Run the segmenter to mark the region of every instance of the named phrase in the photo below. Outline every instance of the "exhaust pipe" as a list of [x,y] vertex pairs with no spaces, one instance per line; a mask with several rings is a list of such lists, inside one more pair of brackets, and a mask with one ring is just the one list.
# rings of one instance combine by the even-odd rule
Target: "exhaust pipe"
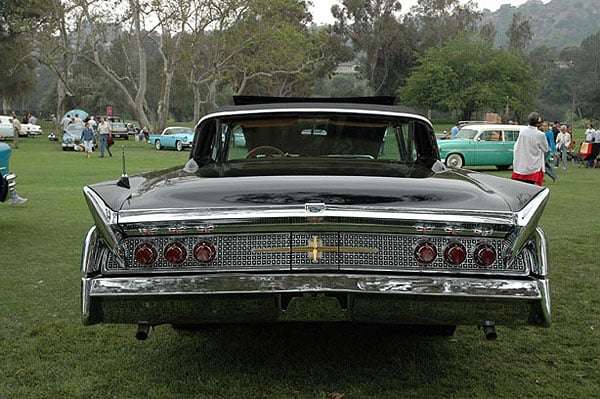
[[137,340],[138,340],[142,341],[147,339],[149,334],[150,326],[151,325],[145,322],[140,322],[142,323],[138,323],[138,326],[137,331],[135,336]]
[[497,334],[495,329],[495,325],[493,322],[487,321],[482,326],[485,337],[487,341],[495,341],[497,338]]

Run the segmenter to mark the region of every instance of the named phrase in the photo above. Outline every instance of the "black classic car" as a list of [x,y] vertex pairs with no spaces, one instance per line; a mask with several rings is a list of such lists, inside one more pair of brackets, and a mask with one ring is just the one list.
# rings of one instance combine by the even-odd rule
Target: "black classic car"
[[[450,334],[456,325],[482,326],[489,340],[496,337],[495,325],[527,324],[548,327],[551,318],[546,239],[538,223],[548,198],[549,189],[467,170],[447,169],[440,161],[434,132],[429,119],[394,105],[384,104],[390,99],[293,99],[240,97],[237,105],[224,107],[206,115],[197,123],[193,148],[185,165],[109,181],[84,187],[84,194],[95,222],[85,238],[82,262],[82,308],[84,324],[109,323],[137,323],[137,338],[146,339],[150,327],[166,323],[181,328],[217,323],[308,321],[336,321],[434,326]],[[233,145],[234,135],[244,135],[244,146]]]

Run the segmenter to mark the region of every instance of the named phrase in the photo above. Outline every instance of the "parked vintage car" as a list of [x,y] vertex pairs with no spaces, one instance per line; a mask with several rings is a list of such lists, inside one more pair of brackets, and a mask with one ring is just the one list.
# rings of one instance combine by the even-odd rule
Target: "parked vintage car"
[[129,136],[129,129],[128,124],[121,122],[111,122],[111,133],[114,139],[115,138],[121,138],[127,140],[128,140]]
[[461,128],[454,139],[448,140],[439,140],[438,145],[440,149],[440,155],[441,159],[447,166],[461,168],[464,166],[473,166],[494,165],[501,170],[506,170],[513,164],[513,149],[520,130],[524,126],[516,125],[490,124],[472,124]]
[[41,126],[36,124],[26,123],[28,124],[21,124],[21,131],[20,136],[32,137],[36,137],[42,135],[43,131]]
[[154,145],[157,150],[160,150],[164,148],[174,148],[178,151],[181,151],[185,148],[191,148],[194,138],[194,133],[192,129],[188,127],[168,127],[163,130],[161,134],[149,134],[149,142]]
[[81,121],[76,121],[68,125],[66,131],[63,132],[62,143],[62,151],[72,150],[76,150],[80,143],[81,139],[81,134],[84,128],[84,123]]
[[6,141],[4,140],[11,138],[11,140],[14,136],[14,129],[11,116],[8,116],[0,115],[0,141]]
[[9,173],[9,162],[11,154],[11,148],[8,144],[4,143],[0,143],[0,202],[3,202],[10,198],[10,193],[14,188],[16,184],[15,180],[17,175]]
[[[14,133],[13,120],[12,116],[0,115],[0,141],[10,138],[14,137]],[[21,130],[19,134],[20,137],[35,137],[39,135],[43,134],[41,126],[36,124],[25,123],[21,123]]]
[[[133,176],[86,186],[83,192],[95,223],[86,236],[82,259],[82,311],[84,324],[109,323],[137,323],[137,339],[146,339],[150,326],[168,324],[183,328],[211,323],[293,321],[342,321],[434,326],[451,335],[455,325],[482,326],[489,340],[496,336],[495,324],[549,326],[551,317],[546,238],[538,223],[548,199],[549,189],[474,171],[447,168],[441,163],[432,125],[427,118],[393,105],[368,104],[366,99],[294,99],[238,98],[240,105],[224,107],[204,116],[197,125],[194,145],[187,164]],[[242,131],[248,148],[232,147],[232,134]],[[385,155],[379,156],[385,135]]]

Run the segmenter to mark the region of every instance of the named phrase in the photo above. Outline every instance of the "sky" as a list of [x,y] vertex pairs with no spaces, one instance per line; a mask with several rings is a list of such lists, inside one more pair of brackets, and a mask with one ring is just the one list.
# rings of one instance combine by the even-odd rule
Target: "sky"
[[[318,24],[330,24],[334,22],[330,12],[331,6],[334,4],[341,4],[336,0],[312,0],[314,5],[310,10],[312,13],[314,22]],[[502,4],[510,4],[514,6],[518,6],[529,0],[472,0],[478,4],[478,10],[488,9],[495,12]],[[417,4],[417,0],[400,0],[402,5],[402,11],[408,11],[413,5]],[[551,0],[541,0],[545,3],[547,3]],[[467,1],[460,0],[461,4]]]

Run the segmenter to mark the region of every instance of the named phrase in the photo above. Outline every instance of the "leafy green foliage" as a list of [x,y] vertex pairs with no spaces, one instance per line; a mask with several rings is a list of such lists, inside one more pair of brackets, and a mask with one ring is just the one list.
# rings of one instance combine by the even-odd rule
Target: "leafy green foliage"
[[32,92],[36,83],[35,64],[29,54],[32,49],[32,45],[29,41],[26,34],[35,28],[43,19],[44,5],[48,5],[38,0],[3,0],[0,4],[0,56],[0,98],[14,101],[26,99]]
[[532,75],[530,67],[520,57],[503,50],[493,49],[490,44],[465,36],[447,42],[444,46],[428,50],[413,70],[405,86],[398,89],[398,95],[403,104],[426,110],[433,109],[451,112],[457,110],[462,119],[470,119],[475,113],[496,111],[502,113],[508,99],[513,112],[523,113],[531,106],[536,88],[536,83]]

